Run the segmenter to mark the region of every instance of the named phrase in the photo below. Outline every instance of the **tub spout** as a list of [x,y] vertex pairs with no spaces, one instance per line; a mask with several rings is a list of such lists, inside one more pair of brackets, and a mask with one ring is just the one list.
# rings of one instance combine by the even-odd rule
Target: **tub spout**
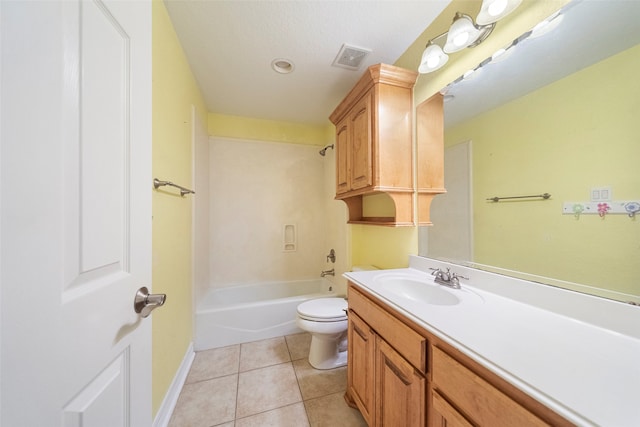
[[328,275],[333,276],[335,276],[335,269],[329,269],[331,270],[322,271],[321,273],[321,277],[324,277]]

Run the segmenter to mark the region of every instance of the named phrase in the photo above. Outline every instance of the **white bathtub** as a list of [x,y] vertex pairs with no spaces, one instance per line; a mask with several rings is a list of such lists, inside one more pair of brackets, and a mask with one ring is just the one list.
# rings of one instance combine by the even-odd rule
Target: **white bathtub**
[[296,308],[301,302],[313,298],[337,296],[332,289],[332,283],[322,278],[306,280],[283,282],[272,282],[212,289],[197,306],[195,320],[195,338],[194,347],[196,351],[248,342],[302,332],[296,325]]

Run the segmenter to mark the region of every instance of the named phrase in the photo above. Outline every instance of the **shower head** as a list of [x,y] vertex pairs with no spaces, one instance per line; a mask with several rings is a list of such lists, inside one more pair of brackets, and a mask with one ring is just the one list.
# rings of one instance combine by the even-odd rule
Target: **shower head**
[[327,149],[329,148],[334,149],[334,144],[331,144],[324,147],[324,148],[319,151],[319,153],[321,156],[325,156],[326,152]]

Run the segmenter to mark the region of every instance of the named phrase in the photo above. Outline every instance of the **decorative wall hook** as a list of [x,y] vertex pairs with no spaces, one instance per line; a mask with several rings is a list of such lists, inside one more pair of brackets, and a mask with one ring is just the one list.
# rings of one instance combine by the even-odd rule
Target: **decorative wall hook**
[[576,219],[584,215],[598,215],[602,218],[609,215],[623,214],[634,220],[637,213],[640,217],[640,199],[636,199],[634,200],[622,200],[602,202],[590,201],[584,201],[578,202],[574,201],[568,202],[564,202],[562,210],[564,214],[569,214],[574,215]]
[[634,218],[636,213],[640,211],[640,203],[636,202],[629,202],[624,205],[624,209],[628,212],[628,216],[631,218]]
[[603,203],[598,203],[597,208],[598,206],[598,213],[601,218],[605,218],[604,217],[611,208],[606,202],[601,202]]
[[585,209],[584,205],[578,203],[573,205],[573,212],[575,216],[576,219],[579,219],[580,215],[584,210]]

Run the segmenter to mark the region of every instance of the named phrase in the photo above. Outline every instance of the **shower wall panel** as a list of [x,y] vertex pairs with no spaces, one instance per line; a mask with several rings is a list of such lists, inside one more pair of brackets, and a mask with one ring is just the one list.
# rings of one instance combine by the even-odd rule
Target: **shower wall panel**
[[[317,278],[324,265],[325,240],[327,225],[325,212],[327,205],[324,199],[324,158],[318,154],[318,147],[295,144],[210,138],[210,237],[210,279],[213,287],[222,287],[269,281]],[[283,228],[284,224],[295,224],[296,234],[295,251],[283,251]]]

